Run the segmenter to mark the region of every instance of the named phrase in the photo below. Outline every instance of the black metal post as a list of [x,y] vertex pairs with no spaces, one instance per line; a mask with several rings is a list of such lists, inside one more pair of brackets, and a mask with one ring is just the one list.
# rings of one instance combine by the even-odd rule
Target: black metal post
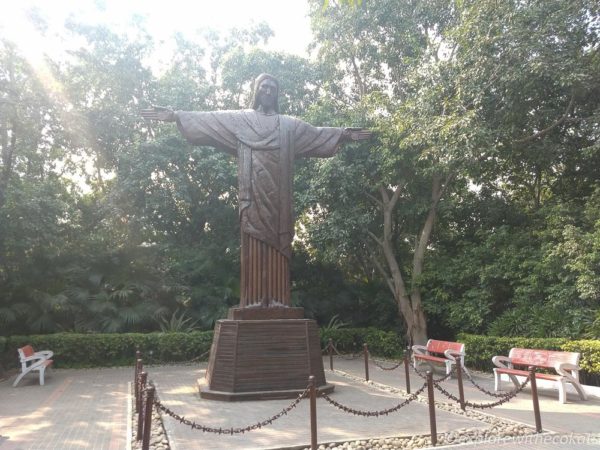
[[369,367],[368,363],[369,353],[367,343],[363,344],[364,361],[365,369],[365,377],[366,381],[369,381]]
[[437,429],[436,424],[435,405],[434,396],[433,375],[431,371],[427,371],[426,378],[427,376],[427,382],[428,400],[430,421],[431,437],[431,442],[434,447],[437,443]]
[[[138,410],[139,398],[140,394],[139,389],[139,378],[140,374],[143,370],[143,363],[141,358],[137,358],[136,363],[134,377],[134,406],[136,413]],[[136,354],[137,357],[137,351]]]
[[310,396],[310,415],[311,437],[311,450],[317,450],[318,446],[317,441],[317,418],[316,401],[317,397],[315,376],[309,376]]
[[529,367],[529,372],[531,388],[535,421],[536,431],[537,433],[541,433],[543,431],[542,428],[541,419],[537,389],[537,386],[535,374],[535,369],[534,365]]
[[140,372],[139,383],[138,389],[139,395],[137,407],[138,419],[136,439],[138,441],[142,439],[144,420],[144,397],[143,393],[145,389],[147,380],[147,372]]
[[457,371],[457,379],[459,394],[460,406],[463,411],[465,410],[465,404],[464,391],[462,373],[462,361],[460,357],[458,357],[456,361]]
[[330,370],[333,371],[333,342],[331,338],[328,341],[328,352],[329,356]]
[[145,406],[144,419],[144,425],[142,445],[142,450],[149,450],[150,441],[152,425],[152,417],[153,405],[154,401],[155,389],[153,386],[149,386],[144,392],[145,394],[145,398],[144,402]]
[[410,365],[408,350],[404,355],[404,365],[406,381],[406,390],[409,395],[411,392],[410,384],[410,380],[409,363]]

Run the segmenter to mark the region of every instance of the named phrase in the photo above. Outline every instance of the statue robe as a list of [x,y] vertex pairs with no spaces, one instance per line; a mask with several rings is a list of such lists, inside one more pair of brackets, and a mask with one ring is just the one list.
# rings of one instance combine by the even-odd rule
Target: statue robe
[[251,109],[238,111],[196,112],[177,111],[177,124],[182,134],[191,144],[212,146],[238,157],[239,209],[241,229],[241,291],[240,306],[290,306],[290,287],[289,262],[294,231],[292,193],[293,171],[293,159],[301,157],[328,157],[337,153],[343,128],[314,127],[298,119],[278,114],[267,115]]

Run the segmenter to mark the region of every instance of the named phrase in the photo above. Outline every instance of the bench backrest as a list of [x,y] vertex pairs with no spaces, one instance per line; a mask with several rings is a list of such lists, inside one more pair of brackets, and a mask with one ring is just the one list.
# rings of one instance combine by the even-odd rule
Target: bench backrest
[[20,361],[22,368],[23,371],[27,369],[28,363],[29,362],[24,359],[26,358],[34,355],[34,350],[32,346],[31,345],[27,345],[25,346],[18,349],[18,350]]
[[558,363],[568,363],[578,365],[580,356],[580,353],[574,352],[568,352],[547,350],[533,349],[512,348],[509,353],[509,358],[513,365],[521,365],[525,366],[532,365],[540,367],[553,368]]
[[19,355],[21,359],[26,358],[31,356],[35,353],[33,348],[30,344],[25,346],[18,349]]
[[464,344],[456,342],[444,341],[429,339],[426,348],[429,353],[435,353],[442,354],[449,349],[458,352],[464,352]]

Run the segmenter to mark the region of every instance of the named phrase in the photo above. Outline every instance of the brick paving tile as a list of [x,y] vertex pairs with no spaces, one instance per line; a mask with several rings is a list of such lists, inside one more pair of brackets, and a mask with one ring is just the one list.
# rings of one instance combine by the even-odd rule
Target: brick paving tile
[[[195,382],[204,374],[205,363],[201,366],[159,367],[147,370],[150,377],[155,383],[162,403],[176,413],[205,426],[229,428],[245,427],[271,417],[290,404],[293,400],[226,402],[200,398]],[[192,429],[168,416],[164,421],[173,450],[216,449],[263,449],[286,448],[310,444],[309,401],[303,400],[296,408],[270,425],[244,434],[228,435],[211,434]],[[429,433],[428,406],[415,401],[399,411],[385,416],[373,417],[356,416],[339,410],[328,404],[322,399],[317,399],[318,435],[319,442],[326,442]],[[328,382],[336,384],[332,398],[344,404],[357,409],[373,411],[393,407],[406,398],[327,372]],[[439,410],[436,414],[438,431],[460,428],[475,428],[487,426],[480,422]]]
[[[45,386],[40,386],[35,375],[27,376],[16,388],[12,387],[13,378],[0,382],[0,450],[61,449],[94,449],[113,450],[126,448],[127,391],[133,367],[108,369],[52,370],[47,374]],[[541,389],[540,406],[544,433],[524,440],[485,441],[451,446],[455,450],[528,449],[584,450],[600,447],[600,398],[592,395],[587,402],[570,395],[567,404],[559,404],[555,390]],[[236,403],[209,401],[199,398],[194,381],[203,374],[204,365],[147,367],[150,379],[155,381],[162,401],[174,410],[207,425],[218,426],[244,426],[269,417],[292,402],[288,400]],[[220,449],[279,448],[292,445],[305,445],[309,440],[307,402],[303,401],[297,408],[272,425],[256,432],[234,437],[209,435],[184,427],[167,417],[165,424],[175,450],[198,449]],[[357,417],[339,412],[319,399],[318,404],[319,442],[350,440],[360,436],[378,437],[407,434],[427,433],[428,421],[426,405],[411,404],[399,413],[377,419]],[[397,397],[325,370],[328,380],[336,385],[334,399],[360,409],[381,409],[397,403]],[[485,412],[495,416],[533,425],[530,390],[526,389],[510,402]],[[385,371],[370,365],[371,380],[392,387],[405,388],[404,370]],[[438,411],[438,432],[444,432],[444,421],[452,428],[479,427],[483,425],[464,417]],[[357,377],[364,375],[363,359],[351,361],[336,358],[334,368]],[[465,381],[466,400],[483,403],[494,401]],[[475,380],[488,390],[493,390],[493,380],[490,374],[476,373]],[[411,370],[411,385],[414,390],[423,384],[422,380]],[[456,378],[444,383],[444,387],[453,394],[457,394]],[[436,391],[436,401],[449,401]],[[325,367],[329,368],[329,360],[325,358]]]
[[[436,448],[450,448],[458,450],[488,450],[497,449],[542,450],[546,449],[559,450],[587,450],[593,448],[600,448],[600,398],[596,395],[590,395],[588,401],[583,401],[575,394],[568,394],[568,402],[564,404],[558,403],[558,389],[538,387],[541,418],[544,433],[521,438],[484,441]],[[482,411],[497,417],[508,419],[534,427],[535,423],[532,407],[531,389],[526,388],[522,393],[504,405]],[[394,387],[405,388],[406,384],[403,365],[398,370],[386,371],[370,364],[370,380]],[[364,377],[364,366],[362,362],[350,361],[337,357],[334,360],[334,368],[359,377]],[[464,379],[465,400],[477,403],[487,403],[496,400],[478,390],[469,380]],[[476,383],[490,392],[494,391],[494,381],[491,373],[473,372],[473,378]],[[453,378],[442,385],[453,395],[458,396],[457,380]],[[410,373],[411,386],[421,386],[422,380],[411,368]],[[451,402],[436,390],[436,401]],[[390,367],[390,363],[380,362],[381,367]],[[324,365],[329,368],[329,359],[325,358]],[[509,387],[511,383],[505,382],[503,387]],[[441,376],[442,372],[438,371],[435,376]],[[422,367],[423,373],[427,367]]]
[[107,369],[53,370],[47,372],[45,386],[40,386],[37,377],[33,374],[25,377],[16,388],[12,387],[13,378],[0,382],[0,450],[28,450],[47,449],[74,450],[85,449],[114,450],[126,448],[126,414],[127,384],[132,373],[130,368],[105,368]]

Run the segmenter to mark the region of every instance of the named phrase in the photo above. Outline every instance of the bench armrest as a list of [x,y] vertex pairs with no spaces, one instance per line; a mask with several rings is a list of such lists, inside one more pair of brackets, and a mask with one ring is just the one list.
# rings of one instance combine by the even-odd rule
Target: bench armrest
[[49,359],[44,356],[43,356],[36,354],[31,355],[31,356],[23,358],[22,359],[23,362],[35,361]]
[[492,359],[493,364],[497,367],[500,368],[511,368],[512,370],[513,366],[511,360],[511,359],[505,356],[494,356]]
[[579,377],[579,373],[580,367],[574,364],[568,363],[556,363],[554,368],[558,374],[570,380],[574,380],[578,381]]
[[412,348],[413,354],[427,355],[427,347],[423,345],[413,345]]
[[38,361],[35,362],[28,366],[27,370],[29,371],[37,369],[37,368],[45,365],[47,361],[50,361],[48,359],[44,358],[39,358]]
[[28,357],[22,358],[22,361],[26,362],[30,361],[39,360],[45,360],[49,359],[53,356],[53,352],[51,351],[39,351]]
[[447,359],[451,360],[456,361],[457,358],[463,359],[466,353],[450,349],[448,349],[444,351],[444,355]]

